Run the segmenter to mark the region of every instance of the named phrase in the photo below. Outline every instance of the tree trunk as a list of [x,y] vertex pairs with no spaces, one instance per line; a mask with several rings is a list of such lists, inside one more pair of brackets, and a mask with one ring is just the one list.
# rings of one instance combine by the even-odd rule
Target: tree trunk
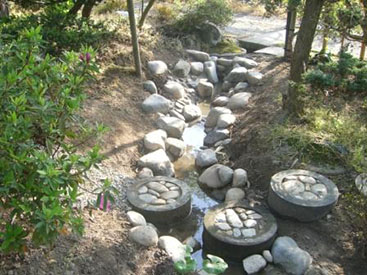
[[129,17],[131,34],[132,40],[133,49],[135,66],[136,72],[139,78],[141,78],[142,74],[141,66],[141,62],[139,48],[136,25],[135,19],[134,6],[133,0],[127,0]]
[[148,4],[144,10],[144,13],[143,11],[142,16],[139,22],[138,28],[141,29],[143,26],[146,18],[150,10],[153,6],[156,1],[157,0],[150,0]]
[[[302,78],[302,75],[305,71],[306,64],[307,64],[313,41],[316,29],[320,16],[323,4],[324,4],[325,0],[306,0],[304,11],[304,13],[301,24],[300,29],[298,33],[295,47],[291,62],[290,76],[290,80],[296,84],[300,82]],[[302,109],[299,103],[298,97],[298,93],[297,88],[293,85],[289,85],[288,92],[283,98],[283,102],[284,106],[288,111],[291,114],[296,116],[302,112]]]
[[69,11],[68,13],[72,15],[76,15],[83,5],[85,1],[86,0],[77,0],[73,6]]
[[289,4],[288,8],[287,19],[286,34],[285,49],[284,56],[286,60],[290,60],[293,52],[293,41],[294,37],[297,14],[297,12],[296,7],[290,6]]
[[0,0],[0,18],[5,17],[9,17],[9,8],[7,0]]
[[93,8],[95,4],[96,0],[87,0],[85,4],[84,5],[82,12],[82,17],[87,18],[89,18],[91,14]]
[[328,39],[329,33],[329,29],[327,28],[326,27],[323,31],[323,36],[322,47],[320,53],[324,54],[325,53],[326,53],[328,49],[328,45],[329,37]]

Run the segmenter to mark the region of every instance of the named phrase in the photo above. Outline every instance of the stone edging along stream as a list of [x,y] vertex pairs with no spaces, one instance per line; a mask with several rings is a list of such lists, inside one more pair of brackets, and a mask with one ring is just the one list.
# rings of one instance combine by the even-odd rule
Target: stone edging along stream
[[[149,75],[154,79],[164,80],[163,88],[159,90],[154,81],[150,80],[143,83],[143,88],[152,94],[142,102],[142,108],[145,113],[158,114],[156,125],[158,129],[146,134],[143,141],[145,154],[138,160],[138,165],[141,169],[138,174],[140,181],[129,188],[128,199],[134,209],[142,214],[130,210],[127,215],[130,222],[134,226],[130,231],[129,235],[132,240],[146,246],[158,245],[167,252],[174,262],[184,259],[185,247],[180,241],[171,236],[159,236],[154,225],[147,223],[162,224],[176,223],[188,216],[191,210],[190,189],[186,184],[174,178],[175,172],[173,162],[178,160],[187,153],[187,144],[196,143],[195,136],[183,135],[194,125],[204,124],[206,134],[200,148],[195,148],[195,165],[200,169],[205,169],[197,180],[200,186],[213,190],[225,190],[221,199],[225,199],[225,204],[219,205],[208,211],[204,221],[204,239],[210,239],[205,246],[220,256],[237,261],[242,261],[243,268],[248,275],[257,272],[273,262],[280,265],[290,274],[304,274],[309,268],[312,262],[311,256],[303,250],[289,237],[280,237],[275,240],[277,228],[276,219],[265,209],[257,209],[242,202],[245,197],[245,187],[250,187],[245,169],[233,170],[229,167],[218,163],[216,153],[223,146],[231,142],[229,127],[235,123],[236,117],[232,112],[242,109],[247,105],[252,94],[246,91],[248,87],[261,84],[264,75],[254,69],[259,65],[254,60],[240,56],[230,58],[211,56],[207,53],[193,50],[186,50],[191,62],[180,59],[170,71],[165,63],[159,60],[148,62]],[[211,107],[206,117],[198,106],[199,101],[211,101]],[[231,250],[241,252],[232,257],[228,254]],[[247,246],[247,252],[242,253]]]

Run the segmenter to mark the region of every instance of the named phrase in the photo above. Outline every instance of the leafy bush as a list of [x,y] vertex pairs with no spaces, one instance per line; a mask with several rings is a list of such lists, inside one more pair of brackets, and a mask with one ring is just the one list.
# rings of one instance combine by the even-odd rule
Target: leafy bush
[[43,44],[41,27],[23,31],[16,40],[5,43],[0,37],[0,67],[2,74],[0,81],[0,159],[0,206],[1,212],[0,221],[1,237],[0,252],[22,251],[27,236],[31,236],[35,244],[51,243],[68,226],[80,234],[83,229],[81,218],[72,206],[78,195],[78,188],[84,173],[101,160],[97,146],[85,154],[78,154],[76,144],[86,139],[88,134],[93,136],[104,131],[104,127],[98,125],[95,131],[80,121],[76,115],[85,96],[83,89],[84,84],[98,69],[93,61],[96,53],[89,48],[84,48],[81,55],[74,52],[66,52],[59,61],[41,52]]
[[3,34],[3,38],[5,42],[9,42],[18,37],[21,31],[30,26],[41,26],[41,33],[45,42],[42,46],[43,51],[54,56],[60,56],[65,51],[79,51],[83,45],[90,46],[97,49],[106,39],[110,33],[105,29],[102,23],[96,24],[87,19],[74,16],[68,14],[66,9],[61,6],[52,6],[39,13],[28,16],[14,17],[0,19],[0,34]]
[[158,14],[158,19],[162,21],[166,21],[170,22],[171,21],[177,16],[178,12],[178,11],[174,9],[171,5],[163,4],[157,4],[155,7],[156,10]]
[[332,75],[325,73],[319,69],[315,69],[317,70],[313,70],[305,74],[305,80],[306,82],[311,84],[312,87],[318,89],[322,90],[333,86],[335,83],[333,82],[335,82]]
[[103,2],[100,4],[95,8],[95,12],[98,14],[102,14],[111,13],[118,10],[127,10],[127,1],[125,0],[105,0],[107,1]]
[[228,2],[225,0],[201,0],[199,1],[195,1],[195,3],[189,7],[187,11],[179,18],[174,27],[181,32],[193,32],[204,23],[208,21],[215,24],[220,26],[224,25],[230,21],[233,17],[233,13]]

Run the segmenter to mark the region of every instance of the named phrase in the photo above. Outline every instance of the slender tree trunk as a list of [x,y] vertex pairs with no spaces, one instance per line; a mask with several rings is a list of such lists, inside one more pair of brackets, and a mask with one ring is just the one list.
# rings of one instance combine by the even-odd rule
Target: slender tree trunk
[[8,1],[6,0],[0,0],[0,18],[3,17],[9,17],[9,8]]
[[145,20],[149,12],[153,6],[156,1],[157,0],[150,0],[148,4],[144,10],[143,14],[142,12],[142,18],[141,16],[138,26],[139,30],[140,29],[143,27]]
[[341,43],[340,41],[341,45],[340,52],[343,52],[344,50],[345,39],[345,35],[346,34],[342,33],[341,39]]
[[73,6],[69,11],[68,13],[72,15],[76,15],[83,5],[86,0],[77,0]]
[[293,41],[294,37],[297,14],[297,12],[296,7],[294,7],[289,5],[288,8],[287,18],[286,33],[285,49],[284,56],[286,60],[290,60],[293,52]]
[[362,29],[363,31],[363,35],[360,54],[360,60],[364,60],[365,56],[367,41],[367,0],[361,0],[362,7],[364,15],[364,18],[361,24]]
[[328,49],[328,45],[329,37],[328,39],[329,33],[329,29],[327,28],[326,27],[323,31],[323,36],[322,47],[320,53],[326,53],[326,52]]
[[[316,29],[320,16],[323,4],[324,4],[325,0],[306,0],[304,11],[304,13],[301,24],[300,29],[298,33],[295,47],[291,62],[290,77],[290,81],[296,83],[296,84],[300,82],[302,78],[302,74],[305,72],[305,68],[309,57]],[[295,85],[289,85],[288,92],[283,98],[283,102],[284,106],[288,111],[291,115],[297,115],[302,112],[302,108],[299,103],[298,96],[298,91]]]
[[141,67],[141,61],[140,56],[138,39],[136,26],[134,9],[134,5],[133,0],[127,0],[129,17],[131,34],[133,49],[135,66],[136,72],[139,78],[141,78],[142,74]]
[[87,0],[84,5],[82,12],[82,17],[87,18],[89,18],[91,14],[93,8],[95,4],[96,0]]
[[361,60],[363,61],[365,57],[366,45],[364,41],[361,43],[360,57],[360,61]]

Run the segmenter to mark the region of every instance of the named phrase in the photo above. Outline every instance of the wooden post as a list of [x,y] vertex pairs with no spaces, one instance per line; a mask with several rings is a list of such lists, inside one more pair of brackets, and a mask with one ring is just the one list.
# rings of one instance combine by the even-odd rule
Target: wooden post
[[134,10],[134,5],[133,0],[127,0],[129,17],[130,26],[132,42],[135,66],[136,73],[139,78],[141,78],[142,74],[141,67],[141,61],[140,56],[138,39],[137,34],[136,24]]
[[297,13],[296,8],[289,5],[288,8],[287,16],[286,35],[285,43],[284,54],[285,59],[288,60],[292,57],[293,47],[293,41],[295,29]]

